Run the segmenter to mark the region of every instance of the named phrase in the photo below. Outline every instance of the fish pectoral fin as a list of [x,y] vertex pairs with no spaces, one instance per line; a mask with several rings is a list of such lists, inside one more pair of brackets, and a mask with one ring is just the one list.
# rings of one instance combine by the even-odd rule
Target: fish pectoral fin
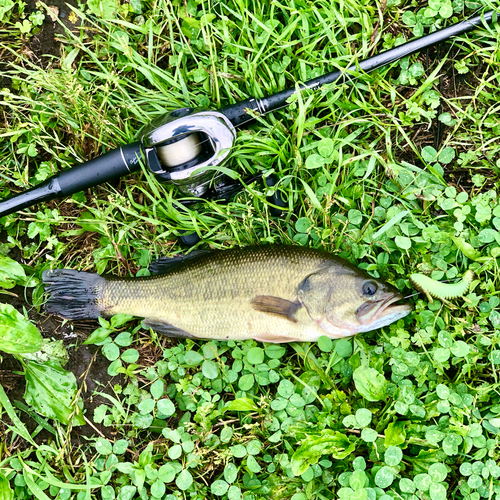
[[289,337],[276,335],[266,334],[262,334],[257,337],[253,337],[255,341],[256,340],[261,342],[270,343],[283,343],[295,342],[299,342],[303,341],[300,339]]
[[142,322],[144,328],[150,328],[159,333],[168,337],[183,338],[197,338],[188,332],[166,322],[159,320],[150,318],[146,319]]
[[277,297],[265,295],[260,295],[253,298],[251,302],[252,307],[256,310],[285,317],[287,319],[293,322],[297,322],[295,315],[302,305],[298,302],[292,302],[288,300]]

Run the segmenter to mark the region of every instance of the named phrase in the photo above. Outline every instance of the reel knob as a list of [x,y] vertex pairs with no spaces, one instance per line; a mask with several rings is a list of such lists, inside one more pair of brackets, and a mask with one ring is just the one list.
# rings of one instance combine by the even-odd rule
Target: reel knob
[[220,164],[229,154],[236,138],[236,129],[225,115],[219,112],[206,110],[195,110],[191,108],[181,108],[160,117],[144,129],[141,140],[149,168],[163,182],[169,182],[175,185],[185,194],[201,197],[207,190],[210,182],[214,175],[213,168]]

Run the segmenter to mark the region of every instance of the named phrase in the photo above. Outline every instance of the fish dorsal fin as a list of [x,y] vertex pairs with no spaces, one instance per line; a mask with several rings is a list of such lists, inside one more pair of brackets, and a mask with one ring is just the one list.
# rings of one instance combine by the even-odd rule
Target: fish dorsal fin
[[183,338],[197,338],[189,333],[175,326],[157,319],[147,318],[142,323],[144,328],[150,328],[155,331],[159,333],[168,337]]
[[172,257],[162,257],[152,262],[149,266],[149,271],[153,274],[166,274],[171,272],[177,269],[182,265],[187,262],[191,261],[203,255],[206,255],[217,250],[201,250],[196,250],[186,255],[176,255]]
[[288,300],[277,297],[266,295],[260,295],[253,298],[251,302],[252,307],[258,311],[264,312],[281,316],[293,322],[297,322],[295,316],[298,310],[302,305],[298,302],[292,302]]

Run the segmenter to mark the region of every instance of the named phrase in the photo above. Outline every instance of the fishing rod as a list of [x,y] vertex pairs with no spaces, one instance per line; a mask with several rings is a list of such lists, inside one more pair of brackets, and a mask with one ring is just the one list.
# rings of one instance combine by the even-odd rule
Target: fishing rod
[[[175,185],[183,194],[214,199],[235,190],[230,186],[218,185],[210,189],[210,184],[217,172],[216,168],[228,157],[236,138],[237,129],[253,121],[255,113],[261,116],[287,106],[287,100],[299,90],[317,90],[326,85],[334,83],[343,84],[356,78],[360,72],[368,73],[421,50],[467,32],[484,22],[491,23],[494,14],[492,10],[368,58],[343,70],[338,70],[308,81],[295,88],[290,88],[261,99],[253,97],[218,110],[203,110],[186,107],[172,111],[156,119],[143,129],[137,141],[117,148],[101,156],[63,171],[33,188],[0,202],[0,218],[36,204],[67,196],[102,183],[107,182],[140,170],[142,156],[151,171],[159,181]],[[286,206],[277,194],[270,201],[279,206]],[[266,182],[268,186],[274,184],[276,179]]]

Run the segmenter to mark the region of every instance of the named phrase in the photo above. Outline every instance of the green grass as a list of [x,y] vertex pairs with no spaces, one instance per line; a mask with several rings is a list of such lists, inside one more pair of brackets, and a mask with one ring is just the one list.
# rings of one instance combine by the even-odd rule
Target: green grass
[[[295,244],[324,248],[395,284],[404,293],[410,296],[409,273],[424,272],[441,281],[458,281],[469,268],[477,273],[468,295],[449,306],[414,296],[415,312],[392,326],[345,340],[275,346],[246,342],[172,341],[152,336],[126,317],[103,322],[93,338],[109,363],[108,373],[125,376],[112,390],[98,389],[106,403],[84,414],[88,423],[101,428],[79,445],[71,444],[79,420],[77,380],[69,377],[70,388],[61,387],[63,355],[49,351],[57,366],[41,365],[15,350],[27,377],[26,407],[0,392],[0,498],[44,499],[220,498],[254,500],[266,498],[389,500],[500,499],[499,284],[500,212],[497,186],[500,142],[498,25],[480,28],[428,54],[420,54],[344,85],[301,95],[287,108],[261,118],[240,134],[227,164],[239,179],[276,173],[290,207],[281,218],[272,217],[262,182],[253,182],[227,204],[208,202],[182,205],[183,195],[145,172],[0,219],[0,283],[3,303],[27,289],[25,314],[43,313],[42,271],[54,266],[124,275],[147,274],[147,265],[157,257],[185,251],[177,239],[183,230],[200,234],[199,248],[224,248],[254,244]],[[411,15],[429,5],[391,2],[386,8],[363,1],[219,2],[105,2],[80,3],[70,29],[61,34],[61,58],[28,53],[39,26],[21,36],[23,9],[18,3],[1,19],[0,40],[4,89],[0,89],[0,195],[19,192],[59,171],[135,139],[141,127],[163,113],[185,105],[218,108],[252,96],[261,97],[360,60],[416,33],[451,24],[475,11],[477,4],[453,2],[456,12],[448,19],[448,2],[430,1],[433,10],[425,20]],[[59,413],[34,413],[43,388],[53,390]],[[20,333],[36,337],[24,319],[3,305],[0,311]],[[79,341],[67,349],[78,354],[83,335],[78,324]],[[48,436],[42,447],[37,435],[43,431]]]

